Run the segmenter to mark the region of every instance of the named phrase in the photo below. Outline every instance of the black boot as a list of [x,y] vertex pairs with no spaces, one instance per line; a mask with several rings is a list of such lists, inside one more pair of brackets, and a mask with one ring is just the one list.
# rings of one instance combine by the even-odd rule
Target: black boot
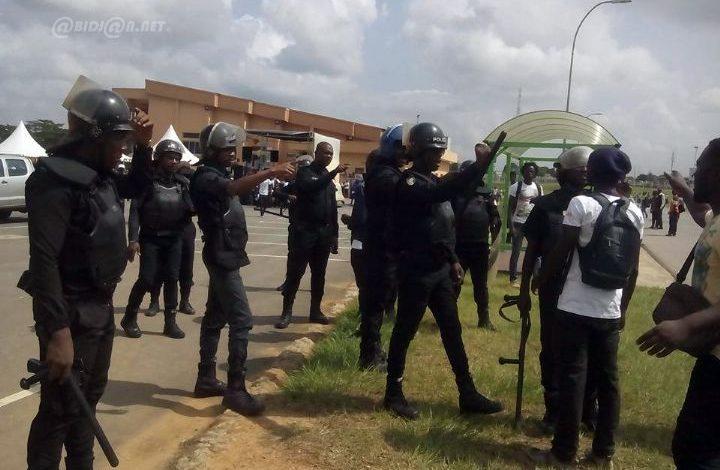
[[292,318],[292,309],[294,301],[294,296],[284,295],[283,298],[283,310],[279,322],[275,323],[275,328],[280,329],[284,329],[288,327],[291,322]]
[[400,380],[388,378],[384,400],[384,405],[385,409],[402,418],[409,420],[416,420],[419,416],[419,411],[410,405],[405,398],[402,389],[402,377]]
[[387,371],[387,359],[386,355],[382,349],[381,344],[375,344],[368,347],[361,344],[361,352],[359,362],[359,366],[361,370],[372,370],[383,373]]
[[216,362],[212,362],[207,364],[199,363],[198,366],[198,375],[194,391],[194,396],[197,398],[202,398],[218,396],[223,396],[226,390],[226,384],[216,378]]
[[167,310],[164,312],[165,320],[163,334],[171,338],[176,339],[181,339],[185,337],[185,333],[179,328],[176,322],[176,312],[173,310]]
[[139,338],[143,335],[137,323],[137,318],[138,312],[126,309],[125,313],[120,323],[127,336],[131,338]]
[[223,406],[244,416],[257,416],[263,413],[265,409],[265,405],[259,400],[248,393],[245,386],[245,374],[230,374],[229,383],[224,395],[222,402]]
[[183,314],[192,315],[196,313],[189,301],[191,286],[181,286],[180,291],[181,297],[178,310]]
[[484,311],[482,312],[478,312],[478,328],[485,329],[491,331],[497,331],[496,328],[490,320],[488,311]]
[[490,399],[481,394],[477,391],[471,378],[467,377],[462,380],[458,381],[459,399],[459,405],[460,409],[463,413],[486,414],[493,414],[502,411],[503,407],[501,403]]
[[160,310],[159,302],[159,298],[151,298],[151,300],[147,310],[146,311],[145,315],[149,317],[152,317],[158,314]]
[[330,322],[329,318],[323,314],[320,308],[320,300],[316,298],[311,297],[311,305],[309,317],[309,323],[315,323],[325,325],[329,324]]

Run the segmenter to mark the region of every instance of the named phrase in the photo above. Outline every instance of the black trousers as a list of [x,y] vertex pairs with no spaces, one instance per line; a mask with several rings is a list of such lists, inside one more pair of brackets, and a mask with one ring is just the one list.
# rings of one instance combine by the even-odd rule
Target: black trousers
[[324,292],[326,270],[334,238],[331,227],[312,229],[295,226],[291,226],[289,230],[287,268],[286,280],[282,294],[286,300],[286,304],[291,307],[304,274],[309,264],[311,274],[311,313],[319,311]]
[[141,249],[140,258],[140,270],[138,279],[133,286],[128,299],[127,311],[137,312],[145,294],[153,289],[159,278],[167,285],[164,291],[164,310],[175,310],[177,306],[177,285],[180,268],[182,241],[180,236],[172,237],[140,237],[140,244]]
[[558,409],[558,419],[552,445],[552,452],[563,461],[574,459],[577,453],[579,441],[579,430],[582,416],[586,379],[588,368],[593,368],[597,382],[598,400],[598,418],[591,451],[599,457],[611,457],[614,453],[615,442],[614,435],[619,423],[620,405],[619,383],[617,361],[620,319],[607,319],[593,318],[557,310],[556,315],[556,340],[558,359],[559,388],[558,399],[562,405]]
[[678,419],[673,441],[673,456],[678,469],[683,470],[720,470],[720,391],[720,359],[712,355],[707,355],[697,359],[691,375],[685,400]]
[[228,344],[228,378],[244,376],[247,357],[248,336],[253,324],[253,317],[239,270],[226,270],[204,260],[209,274],[208,299],[206,306],[206,311],[201,323],[200,336],[200,364],[215,364],[221,329],[229,325]]
[[460,263],[464,271],[469,271],[473,286],[474,299],[476,304],[478,316],[479,320],[488,320],[489,316],[488,305],[489,298],[488,287],[488,269],[489,247],[487,243],[478,243],[471,246],[458,246],[456,250]]
[[[83,415],[67,385],[42,381],[41,386],[39,410],[32,423],[27,444],[27,462],[29,470],[50,469],[57,469],[60,463],[63,446],[66,452],[66,468],[74,470],[93,469],[93,459],[94,435],[89,422]],[[78,320],[71,327],[76,367],[82,367],[83,374],[76,374],[87,401],[94,410],[104,392],[107,383],[115,328],[112,318],[112,306],[108,303],[98,302],[94,307],[101,310],[106,309],[108,323],[102,328],[82,326]],[[49,336],[38,327],[38,335],[41,361],[45,361]]]
[[259,195],[259,201],[260,215],[263,216],[268,207],[271,205],[271,196],[269,195]]
[[668,234],[672,235],[676,235],[677,233],[677,228],[680,215],[678,214],[669,214],[669,229]]
[[354,273],[356,285],[358,288],[358,300],[360,316],[362,317],[367,308],[367,289],[364,253],[362,249],[351,249],[350,254],[350,261]]
[[[180,266],[178,280],[181,291],[185,290],[188,296],[191,288],[194,284],[193,278],[195,251],[196,229],[194,223],[190,222],[184,228],[182,233]],[[154,303],[158,301],[161,287],[164,283],[162,279],[158,279],[151,291],[151,299]]]
[[[556,320],[557,304],[561,291],[562,281],[548,283],[549,288],[540,288],[538,292],[540,317],[540,334],[541,350],[539,356],[541,375],[541,382],[544,392],[544,400],[547,419],[553,422],[557,420],[559,405],[559,383],[558,348],[555,338],[567,333],[561,330],[557,331]],[[594,371],[592,364],[588,364],[586,379],[582,416],[582,420],[596,420],[596,411],[597,389]]]
[[419,275],[417,271],[407,268],[401,268],[399,273],[398,306],[396,322],[392,332],[388,355],[388,383],[403,378],[408,348],[418,329],[425,312],[428,307],[434,316],[440,331],[442,342],[458,384],[467,383],[470,378],[469,364],[462,339],[462,328],[459,320],[456,299],[456,289],[450,277],[450,266],[446,263],[441,269]]
[[381,352],[381,329],[386,308],[394,306],[397,289],[397,261],[394,256],[384,249],[376,247],[369,243],[365,243],[363,249],[365,261],[365,276],[367,284],[367,291],[365,303],[365,309],[361,318],[360,328],[361,332],[360,353],[361,357],[369,359]]
[[659,211],[651,211],[652,221],[652,227],[656,228],[657,229],[662,229],[663,227],[663,221],[662,212],[661,210]]

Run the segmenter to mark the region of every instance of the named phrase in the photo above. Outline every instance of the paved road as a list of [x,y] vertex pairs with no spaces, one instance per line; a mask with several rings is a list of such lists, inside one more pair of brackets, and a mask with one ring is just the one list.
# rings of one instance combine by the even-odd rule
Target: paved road
[[643,243],[661,263],[664,267],[669,268],[675,273],[680,269],[691,249],[697,240],[702,230],[687,212],[682,214],[678,225],[677,236],[673,237],[666,236],[668,228],[667,213],[664,214],[664,230],[653,230],[649,229],[650,224],[649,217],[646,222],[646,226]]
[[[188,336],[183,340],[173,340],[162,336],[162,314],[150,319],[141,315],[139,321],[145,336],[138,340],[129,339],[122,334],[116,334],[109,385],[98,410],[99,416],[123,463],[122,468],[158,468],[170,458],[182,441],[190,438],[221,412],[218,399],[194,400],[190,395],[195,382],[200,316],[179,315],[179,324]],[[26,374],[24,364],[29,357],[37,357],[37,343],[32,326],[31,299],[15,287],[18,278],[27,265],[27,221],[21,214],[0,226],[0,395],[0,468],[19,469],[24,467],[26,437],[30,422],[37,408],[38,394],[18,397],[18,379]],[[306,275],[296,302],[295,312],[299,323],[281,332],[271,327],[281,310],[282,298],[274,289],[285,277],[287,226],[286,220],[268,215],[262,218],[250,208],[246,209],[250,237],[247,249],[253,264],[241,270],[256,320],[251,338],[248,366],[251,377],[267,368],[279,351],[290,342],[304,335],[309,304],[309,275]],[[353,278],[349,261],[349,234],[341,230],[339,255],[332,255],[328,270],[326,299],[341,299]],[[197,311],[202,312],[206,297],[208,275],[196,250],[195,285],[191,300]],[[115,295],[116,321],[118,325],[130,289],[137,275],[138,262],[130,265]],[[221,370],[226,370],[226,336],[223,335],[218,356]],[[107,468],[102,454],[96,449],[97,468]],[[139,461],[136,453],[150,459]],[[197,248],[202,248],[198,237]]]

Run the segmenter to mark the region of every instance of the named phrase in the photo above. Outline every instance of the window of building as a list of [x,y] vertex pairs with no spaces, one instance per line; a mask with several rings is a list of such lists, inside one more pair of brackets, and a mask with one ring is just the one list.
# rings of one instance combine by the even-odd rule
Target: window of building
[[7,159],[6,164],[8,168],[8,176],[12,177],[15,176],[23,176],[28,173],[28,169],[26,164],[24,160],[16,159]]

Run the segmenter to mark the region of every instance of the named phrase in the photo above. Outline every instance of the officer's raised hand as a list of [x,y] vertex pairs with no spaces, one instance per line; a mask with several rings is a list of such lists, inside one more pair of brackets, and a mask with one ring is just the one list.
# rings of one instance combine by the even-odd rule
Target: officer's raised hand
[[140,251],[140,246],[138,242],[130,242],[128,245],[127,254],[129,263],[130,262],[134,262],[134,260],[136,256]]
[[45,360],[47,366],[50,381],[54,381],[58,380],[62,382],[70,376],[74,359],[74,350],[70,328],[66,327],[55,331],[51,336],[47,346],[47,350]]
[[135,130],[135,138],[137,143],[149,146],[152,136],[153,128],[153,124],[150,120],[149,115],[140,109],[136,107],[133,111],[132,124]]
[[343,173],[344,173],[349,169],[350,165],[346,163],[342,163],[340,164],[339,164],[336,170],[338,174]]
[[483,143],[477,143],[475,146],[475,155],[476,161],[480,166],[484,168],[488,167],[491,161],[491,148],[487,144]]
[[273,166],[270,170],[273,176],[285,181],[293,179],[295,175],[296,171],[294,164],[290,162],[280,163]]

